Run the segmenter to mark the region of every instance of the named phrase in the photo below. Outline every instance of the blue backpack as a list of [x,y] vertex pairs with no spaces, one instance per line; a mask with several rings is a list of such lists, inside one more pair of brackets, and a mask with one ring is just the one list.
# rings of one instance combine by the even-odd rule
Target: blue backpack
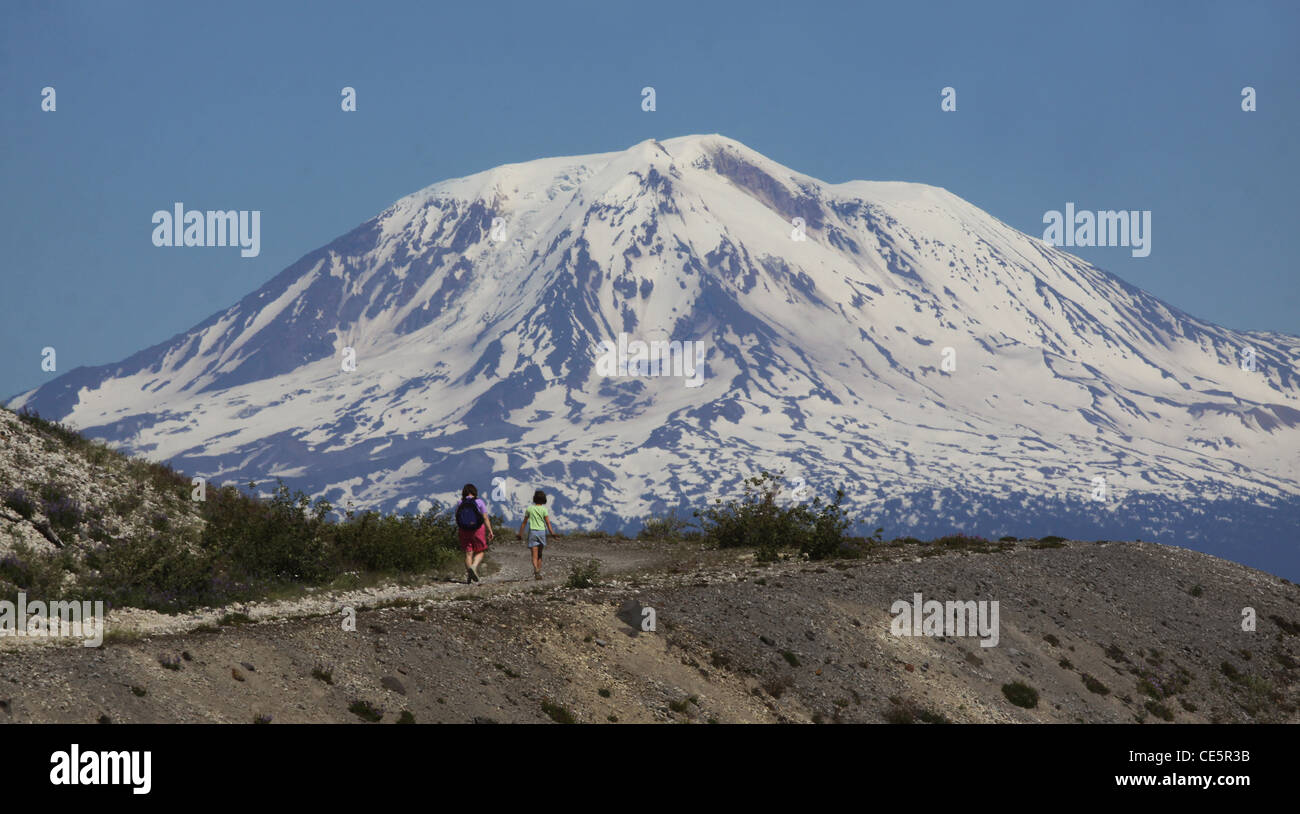
[[484,525],[484,517],[477,505],[477,499],[472,497],[462,499],[455,513],[455,519],[458,527],[463,530],[472,531],[476,530]]

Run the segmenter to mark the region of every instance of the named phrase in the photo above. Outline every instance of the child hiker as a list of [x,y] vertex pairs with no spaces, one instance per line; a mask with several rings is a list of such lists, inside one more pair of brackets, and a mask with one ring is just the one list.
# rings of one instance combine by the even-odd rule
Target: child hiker
[[519,539],[526,539],[531,554],[535,580],[542,580],[541,572],[543,553],[547,540],[547,533],[555,534],[549,519],[549,512],[546,506],[547,499],[544,491],[536,490],[531,504],[525,509],[525,516],[519,531]]
[[488,548],[488,543],[494,536],[485,502],[477,497],[477,488],[471,483],[467,483],[462,490],[462,499],[455,512],[455,520],[458,528],[459,542],[466,556],[467,584],[479,581],[478,568],[482,561]]

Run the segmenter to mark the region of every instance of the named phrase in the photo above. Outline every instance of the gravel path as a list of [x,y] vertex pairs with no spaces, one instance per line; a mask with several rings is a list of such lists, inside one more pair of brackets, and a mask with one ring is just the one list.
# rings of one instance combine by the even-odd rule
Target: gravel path
[[[631,540],[581,537],[553,537],[544,558],[543,581],[533,579],[530,555],[525,545],[510,535],[508,541],[498,536],[489,550],[480,584],[467,585],[463,576],[411,585],[384,585],[341,591],[312,590],[300,598],[242,603],[173,615],[135,608],[114,609],[107,614],[105,628],[110,637],[131,638],[181,634],[214,626],[230,614],[242,614],[255,621],[317,617],[337,613],[345,607],[361,610],[396,604],[475,596],[492,596],[564,584],[571,566],[593,558],[599,560],[602,574],[609,575],[660,568],[671,561],[675,550]],[[48,639],[0,635],[0,649],[66,646]]]

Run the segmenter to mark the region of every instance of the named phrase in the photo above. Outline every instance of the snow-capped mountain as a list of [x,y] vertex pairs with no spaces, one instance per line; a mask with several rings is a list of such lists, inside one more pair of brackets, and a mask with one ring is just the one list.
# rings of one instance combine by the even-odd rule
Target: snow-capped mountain
[[[492,478],[506,478],[512,503],[541,487],[556,495],[557,520],[579,526],[634,527],[639,517],[737,495],[742,478],[761,469],[783,469],[794,500],[843,485],[857,513],[893,534],[936,531],[1142,537],[1215,550],[1275,569],[1293,568],[1300,511],[1300,337],[1228,330],[1197,319],[1034,237],[1025,235],[943,189],[920,184],[858,181],[831,185],[791,170],[728,138],[711,135],[645,141],[625,151],[513,164],[427,187],[287,268],[264,286],[194,328],[116,364],[72,371],[11,401],[216,482],[283,479],[340,504],[417,509],[425,500],[448,501],[470,480],[490,499]],[[679,376],[613,375],[601,352],[619,344],[663,340],[703,343],[703,380]],[[1254,371],[1239,363],[1253,349]]]

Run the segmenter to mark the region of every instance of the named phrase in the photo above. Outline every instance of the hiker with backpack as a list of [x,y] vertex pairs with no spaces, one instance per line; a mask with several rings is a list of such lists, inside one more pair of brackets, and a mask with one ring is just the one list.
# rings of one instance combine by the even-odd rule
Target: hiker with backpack
[[459,542],[466,555],[467,583],[479,582],[478,568],[484,557],[494,534],[484,501],[478,497],[477,488],[471,483],[467,483],[462,489],[462,498],[455,512],[455,520],[458,528]]
[[519,539],[526,539],[531,554],[535,580],[542,580],[541,574],[543,551],[547,543],[547,533],[555,534],[549,519],[549,511],[546,506],[547,499],[544,491],[536,490],[533,499],[533,503],[526,508],[519,532]]

